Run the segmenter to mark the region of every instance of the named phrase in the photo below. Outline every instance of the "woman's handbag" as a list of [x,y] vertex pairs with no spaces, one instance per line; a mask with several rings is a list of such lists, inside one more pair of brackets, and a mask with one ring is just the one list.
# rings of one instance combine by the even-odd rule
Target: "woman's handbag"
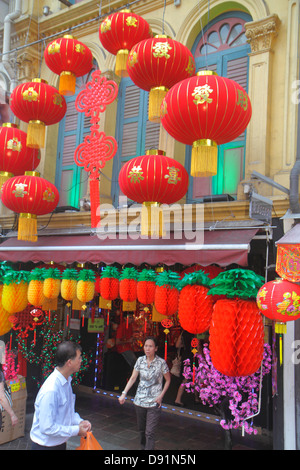
[[103,449],[91,432],[87,432],[87,436],[85,437],[81,437],[80,446],[75,449],[77,450],[103,450]]
[[171,374],[177,377],[180,377],[181,367],[181,357],[178,355],[177,355],[172,362],[172,367],[170,371]]

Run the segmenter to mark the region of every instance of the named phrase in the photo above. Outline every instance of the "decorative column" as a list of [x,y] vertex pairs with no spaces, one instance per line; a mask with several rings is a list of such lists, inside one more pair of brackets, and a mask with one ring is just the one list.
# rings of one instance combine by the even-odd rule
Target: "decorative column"
[[270,134],[269,130],[270,122],[270,91],[272,59],[272,45],[275,37],[277,36],[280,23],[279,17],[275,14],[258,21],[245,23],[245,33],[251,48],[251,52],[249,55],[249,80],[248,93],[250,97],[252,106],[252,117],[247,129],[246,154],[246,172],[245,179],[249,178],[253,169],[264,175],[269,175],[269,144]]

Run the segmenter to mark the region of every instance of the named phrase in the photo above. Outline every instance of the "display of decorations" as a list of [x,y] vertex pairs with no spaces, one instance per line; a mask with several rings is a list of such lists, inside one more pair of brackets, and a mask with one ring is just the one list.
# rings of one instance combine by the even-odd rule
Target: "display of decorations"
[[62,272],[61,289],[61,295],[64,300],[71,301],[75,299],[76,298],[77,288],[78,273],[76,269],[72,269],[68,268]]
[[118,76],[123,77],[128,76],[126,65],[129,52],[134,45],[143,40],[151,37],[151,30],[149,24],[140,16],[134,13],[129,9],[123,9],[118,12],[108,15],[102,22],[99,29],[99,38],[103,47],[112,54],[116,56],[115,72]]
[[11,177],[23,174],[26,171],[31,171],[36,169],[40,161],[40,153],[38,149],[29,148],[26,144],[27,134],[19,129],[16,124],[8,123],[4,123],[0,129],[0,189],[4,182]]
[[149,102],[148,117],[151,122],[160,122],[160,108],[162,101],[168,90],[178,82],[194,75],[195,71],[195,63],[194,58],[190,50],[185,46],[179,42],[170,38],[165,35],[156,35],[155,37],[142,40],[131,48],[127,63],[127,68],[129,76],[134,83],[140,88],[149,92]]
[[153,304],[155,296],[156,283],[156,279],[157,275],[155,271],[151,269],[143,269],[139,274],[137,281],[137,298],[139,302],[145,305]]
[[198,72],[196,76],[181,81],[172,87],[165,97],[161,106],[161,122],[166,131],[177,140],[187,145],[192,145],[191,168],[191,175],[199,177],[214,176],[217,172],[218,145],[232,141],[244,132],[249,123],[252,113],[251,102],[245,90],[237,83],[231,79],[219,76],[214,72],[205,70]]
[[29,272],[24,270],[19,271],[9,270],[3,277],[2,305],[5,310],[11,314],[21,311],[25,309],[28,303],[27,295],[29,279]]
[[46,268],[34,268],[29,275],[29,281],[27,297],[28,297],[28,302],[32,305],[37,307],[41,307],[45,301],[44,288],[44,281],[46,273]]
[[216,301],[214,306],[210,328],[210,350],[212,362],[215,368],[220,372],[225,375],[233,377],[251,375],[259,370],[263,356],[264,332],[264,327],[261,314],[256,304],[256,299],[257,293],[264,281],[262,277],[255,274],[253,271],[244,269],[232,269],[219,274],[212,282],[213,286],[207,294],[214,295],[226,296]]
[[61,281],[61,273],[59,269],[55,268],[46,268],[44,274],[43,293],[47,299],[57,299],[60,293]]
[[155,149],[146,152],[146,155],[135,157],[123,165],[119,174],[119,185],[122,192],[130,199],[142,204],[141,219],[141,234],[147,236],[163,236],[163,213],[159,204],[171,204],[179,200],[186,194],[188,187],[188,174],[184,167],[174,159],[167,157],[163,151]]
[[18,229],[18,240],[24,240],[33,242],[37,241],[37,216],[51,213],[56,207],[59,201],[59,194],[57,189],[52,183],[41,177],[38,172],[25,172],[25,175],[12,177],[2,185],[2,194],[1,198],[4,205],[9,209],[19,214]]
[[119,293],[119,282],[120,274],[117,268],[113,266],[106,266],[103,270],[100,277],[100,294],[103,299],[108,300],[114,300],[118,297]]
[[78,276],[77,287],[76,294],[79,301],[84,303],[83,307],[84,311],[87,308],[85,304],[93,299],[95,294],[95,272],[90,269],[83,269],[79,271]]
[[49,69],[60,76],[59,83],[59,92],[63,95],[75,95],[76,78],[85,75],[91,70],[93,58],[90,50],[86,45],[79,41],[71,35],[67,34],[60,38],[54,40],[45,48],[44,55],[45,62]]
[[213,296],[207,295],[210,284],[210,280],[206,274],[201,271],[197,271],[185,275],[179,284],[180,294],[179,293],[178,314],[178,318],[182,328],[192,334],[201,334],[209,329],[212,317],[214,302]]
[[163,271],[157,275],[156,282],[155,298],[154,302],[156,310],[162,315],[166,315],[169,316],[173,315],[177,312],[178,308],[179,291],[178,288],[180,277],[178,273],[171,271]]
[[13,90],[10,103],[11,109],[15,116],[21,120],[28,123],[27,136],[26,143],[28,147],[37,148],[43,148],[45,145],[45,126],[56,124],[64,117],[67,109],[65,98],[61,95],[55,87],[48,85],[46,81],[39,78],[35,78],[30,82],[22,83]]
[[107,137],[103,131],[99,132],[99,127],[100,113],[105,111],[107,105],[114,101],[118,92],[118,86],[114,81],[108,80],[101,73],[99,69],[92,73],[92,80],[87,83],[86,88],[79,93],[76,99],[75,104],[76,109],[80,112],[84,112],[86,117],[90,117],[91,126],[90,131],[90,135],[85,136],[84,141],[76,149],[74,155],[75,162],[79,167],[83,167],[86,172],[89,173],[90,198],[91,206],[91,227],[96,228],[100,222],[100,188],[99,190],[101,172],[108,160],[110,160],[115,156],[117,149],[117,141],[112,137]]
[[0,305],[0,336],[4,335],[10,331],[12,327],[12,324],[10,320],[11,314],[5,310],[1,302]]
[[137,297],[137,286],[138,272],[135,268],[131,267],[127,267],[122,270],[120,277],[119,290],[120,298],[125,302],[134,302]]

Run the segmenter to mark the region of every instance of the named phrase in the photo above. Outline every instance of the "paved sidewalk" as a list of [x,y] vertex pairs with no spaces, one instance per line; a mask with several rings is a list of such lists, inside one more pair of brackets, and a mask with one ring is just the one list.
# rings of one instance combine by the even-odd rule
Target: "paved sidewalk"
[[[83,418],[91,421],[94,435],[104,450],[126,451],[139,449],[139,443],[134,406],[129,398],[123,406],[120,405],[116,395],[112,393],[101,394],[78,392],[76,402],[76,409]],[[224,432],[220,425],[213,416],[200,414],[200,417],[189,417],[189,410],[168,406],[163,411],[157,436],[156,450],[188,450],[192,451],[201,450],[224,450]],[[240,430],[232,432],[233,450],[272,450],[272,439],[269,435],[243,436]],[[29,432],[31,427],[33,414],[33,401],[28,401],[26,419],[25,436],[5,444],[0,445],[0,450],[30,450],[30,443]],[[74,450],[80,443],[80,437],[74,437],[68,441],[68,450]]]

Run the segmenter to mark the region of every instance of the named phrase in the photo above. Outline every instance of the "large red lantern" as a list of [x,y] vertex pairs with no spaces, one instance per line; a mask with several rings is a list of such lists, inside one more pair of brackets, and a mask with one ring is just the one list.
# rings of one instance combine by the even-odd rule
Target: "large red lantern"
[[29,82],[18,85],[13,91],[11,95],[11,111],[21,120],[29,123],[27,133],[27,146],[35,148],[43,148],[45,144],[45,126],[57,123],[64,117],[67,108],[65,99],[58,91],[55,87],[48,85],[46,81],[42,79],[37,78]]
[[59,201],[59,193],[55,186],[44,178],[40,177],[38,172],[25,172],[25,175],[12,177],[2,185],[2,202],[7,208],[19,214],[18,235],[18,240],[37,241],[37,216],[51,213],[56,207]]
[[188,48],[179,42],[172,39],[164,35],[158,35],[153,38],[144,40],[133,46],[128,57],[127,66],[128,73],[132,81],[140,88],[150,92],[149,97],[149,111],[148,116],[150,121],[156,122],[160,122],[160,107],[163,99],[170,88],[178,82],[194,75],[195,71],[195,62],[192,54]]
[[217,165],[218,145],[231,141],[243,133],[249,123],[252,112],[250,100],[246,92],[239,84],[232,80],[224,77],[219,77],[215,72],[207,71],[199,71],[195,77],[183,80],[172,87],[165,97],[161,107],[161,123],[168,133],[177,140],[187,145],[192,145],[191,176],[211,176],[217,174]]
[[76,39],[71,35],[66,35],[62,38],[56,39],[47,46],[44,53],[45,62],[49,69],[60,76],[59,85],[59,92],[63,95],[73,95],[75,92],[76,78],[86,74],[92,69],[92,54],[89,48],[81,42]]
[[156,310],[162,315],[170,316],[175,314],[178,310],[179,288],[178,290],[179,285],[180,277],[178,273],[171,271],[164,271],[158,275],[156,281],[156,286],[154,302]]
[[20,130],[16,124],[4,123],[0,129],[0,188],[5,181],[13,176],[20,175],[27,171],[35,170],[40,161],[40,153],[38,149],[34,149],[27,147],[26,143],[27,135],[26,133]]
[[188,174],[184,167],[177,161],[169,157],[165,156],[165,152],[158,150],[148,150],[145,155],[136,157],[132,159],[123,166],[119,174],[119,184],[122,191],[127,197],[139,203],[143,203],[141,215],[141,231],[142,235],[162,235],[162,229],[163,225],[162,216],[162,212],[158,206],[163,203],[171,204],[181,199],[186,193],[188,186]]
[[104,48],[112,54],[116,56],[116,60],[115,73],[120,76],[128,76],[126,65],[129,52],[134,45],[143,40],[151,37],[151,30],[149,24],[140,16],[130,11],[130,9],[124,9],[118,12],[108,15],[101,24],[99,31],[99,38]]

